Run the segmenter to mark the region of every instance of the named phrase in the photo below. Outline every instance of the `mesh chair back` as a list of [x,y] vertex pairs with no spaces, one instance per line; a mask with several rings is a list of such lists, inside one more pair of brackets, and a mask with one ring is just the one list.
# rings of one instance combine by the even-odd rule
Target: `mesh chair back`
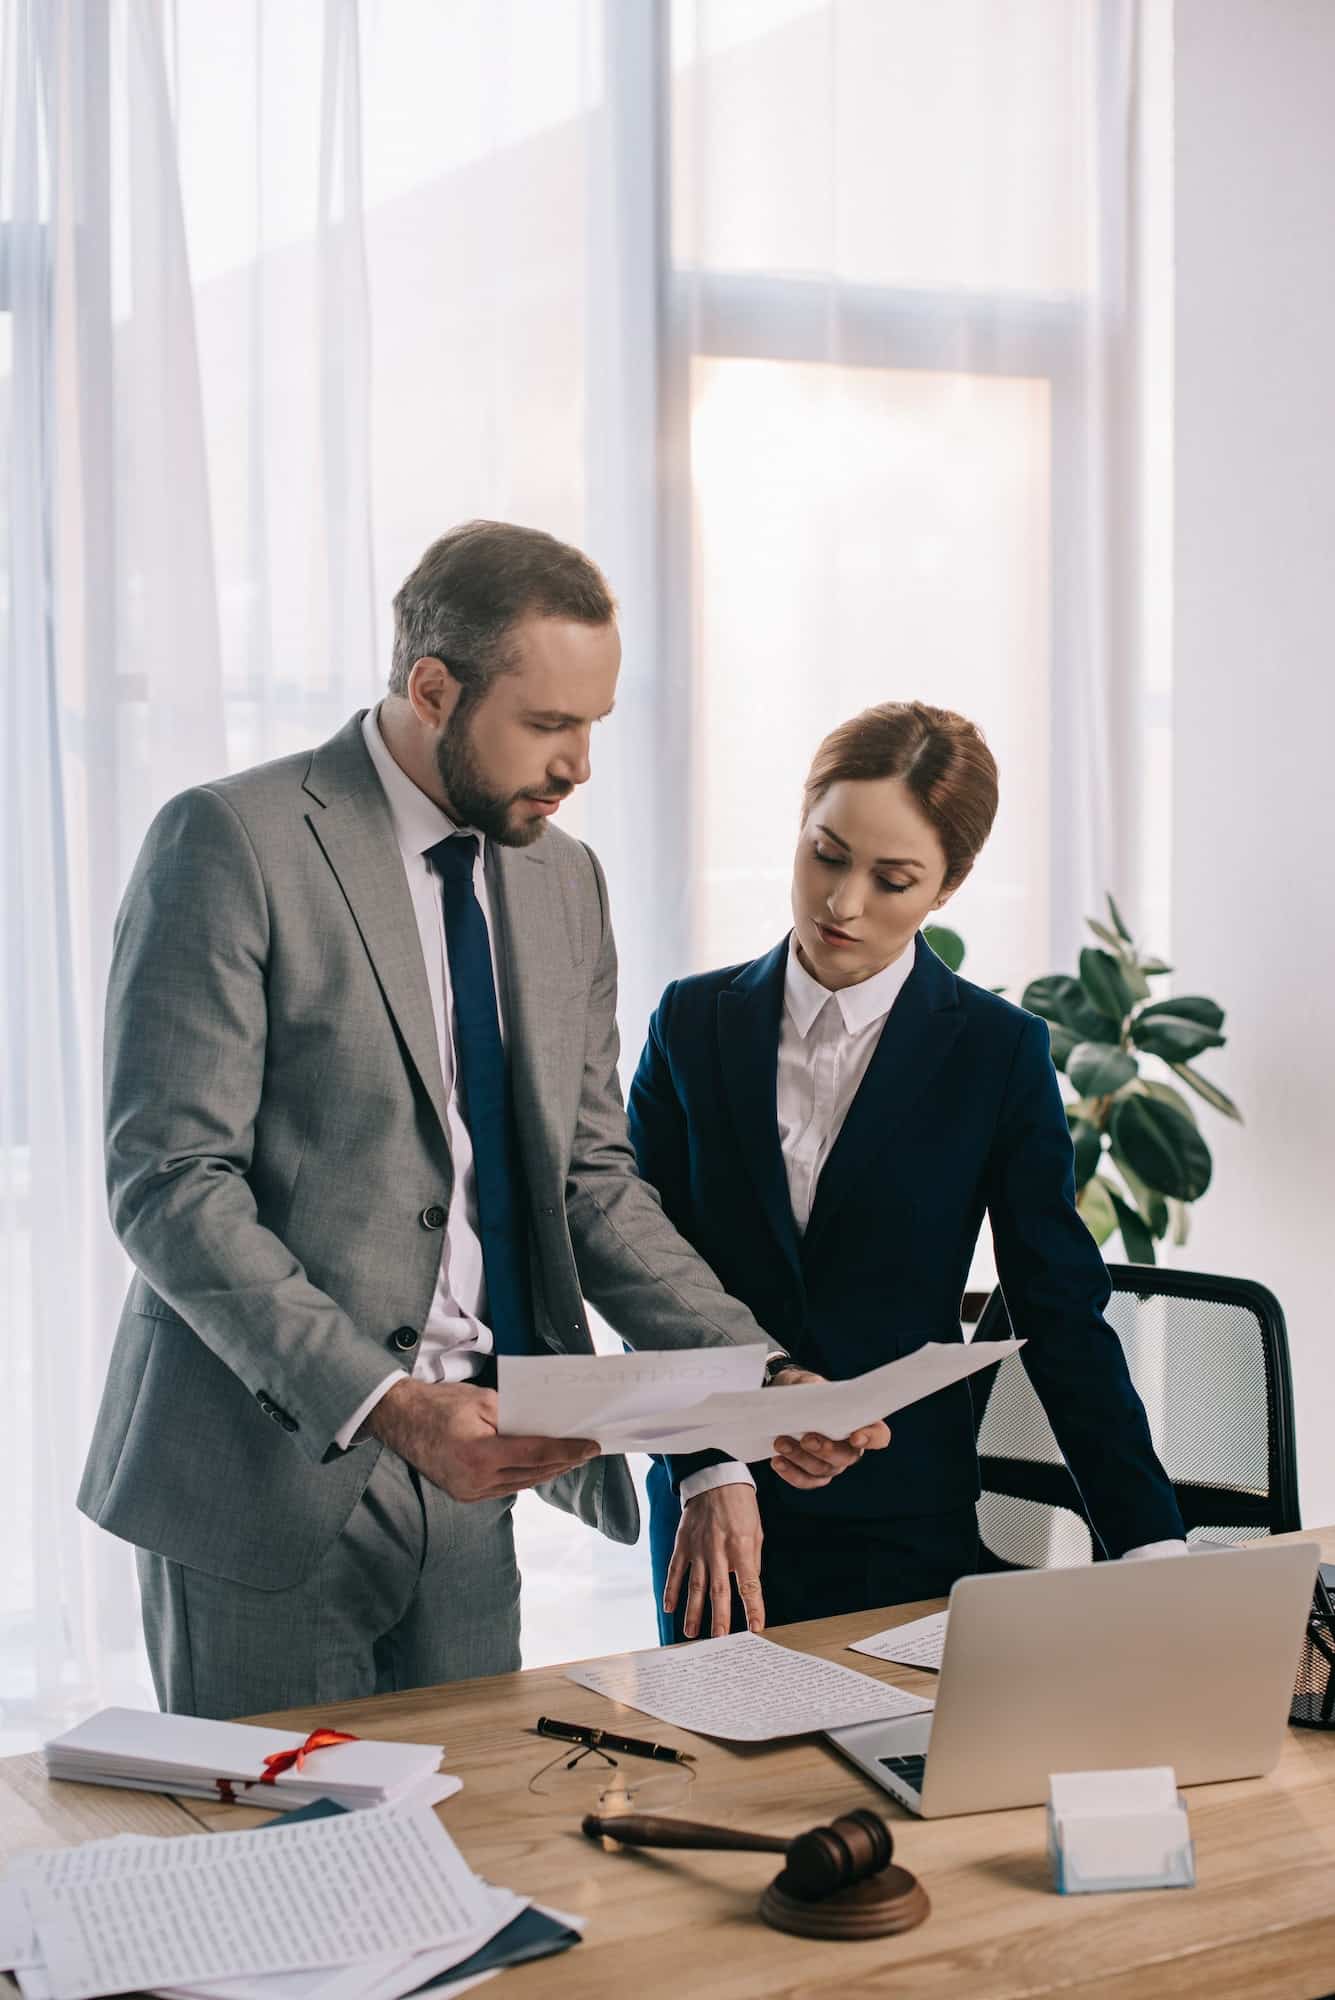
[[[1146,1409],[1155,1449],[1173,1484],[1190,1540],[1241,1541],[1300,1527],[1287,1331],[1280,1304],[1266,1288],[1251,1281],[1136,1265],[1108,1265],[1113,1291],[1106,1317],[1121,1340],[1134,1384]],[[1029,1568],[1100,1557],[1082,1502],[1019,1356],[971,1377],[983,1493],[979,1517],[983,1569]],[[1002,1293],[995,1290],[979,1322],[974,1341],[1009,1339],[1011,1327]]]

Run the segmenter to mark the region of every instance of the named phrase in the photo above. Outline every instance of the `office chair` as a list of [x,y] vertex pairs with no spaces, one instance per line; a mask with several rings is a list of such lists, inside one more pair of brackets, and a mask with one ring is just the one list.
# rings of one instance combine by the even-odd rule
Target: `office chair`
[[[1145,1406],[1155,1448],[1174,1488],[1189,1540],[1243,1541],[1300,1528],[1291,1377],[1285,1319],[1278,1301],[1266,1287],[1248,1280],[1133,1264],[1109,1264],[1112,1295],[1106,1316],[1123,1344],[1132,1379]],[[970,1378],[983,1492],[979,1504],[980,1568],[992,1571],[1102,1558],[1079,1495],[1018,1354]],[[986,1302],[974,1335],[974,1343],[1011,1337],[1008,1310],[999,1287]]]

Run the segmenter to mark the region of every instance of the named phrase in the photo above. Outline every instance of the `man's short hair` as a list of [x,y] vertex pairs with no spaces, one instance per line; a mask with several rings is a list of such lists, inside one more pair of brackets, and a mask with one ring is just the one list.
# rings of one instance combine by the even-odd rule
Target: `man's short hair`
[[601,626],[614,619],[617,606],[602,572],[584,553],[544,532],[503,522],[476,520],[456,526],[431,545],[393,599],[395,630],[389,689],[392,694],[405,696],[412,665],[422,656],[440,659],[464,689],[464,700],[470,708],[511,664],[507,638],[518,619],[534,614]]

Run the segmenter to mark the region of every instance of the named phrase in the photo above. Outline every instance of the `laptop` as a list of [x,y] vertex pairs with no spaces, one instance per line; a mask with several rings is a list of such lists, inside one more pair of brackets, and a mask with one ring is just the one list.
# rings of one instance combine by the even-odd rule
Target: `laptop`
[[951,1593],[937,1698],[931,1713],[831,1730],[827,1737],[842,1754],[917,1816],[939,1817],[1044,1803],[1051,1772],[1171,1765],[1181,1785],[1261,1775],[1274,1767],[1282,1748],[1320,1553],[1316,1543],[1298,1540],[1170,1558],[963,1577]]

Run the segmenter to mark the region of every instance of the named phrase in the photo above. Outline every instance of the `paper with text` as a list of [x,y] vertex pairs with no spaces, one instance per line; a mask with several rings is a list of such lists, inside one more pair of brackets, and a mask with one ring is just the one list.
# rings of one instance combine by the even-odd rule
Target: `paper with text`
[[625,1354],[562,1356],[498,1356],[499,1432],[507,1436],[601,1437],[645,1419],[657,1426],[675,1411],[697,1405],[713,1392],[757,1390],[762,1380],[768,1348],[754,1345],[643,1351]]
[[693,1732],[729,1740],[756,1742],[927,1711],[934,1704],[833,1662],[784,1647],[749,1632],[592,1662],[566,1670],[570,1679],[627,1706]]
[[78,2000],[145,1987],[188,1984],[403,1956],[486,1928],[489,1898],[430,1809],[385,1808],[205,1838],[194,1836],[139,1842],[94,1842],[80,1848],[20,1857],[9,1875],[25,1889],[52,2000]]
[[886,1661],[936,1672],[940,1670],[949,1613],[942,1611],[868,1636],[850,1644],[849,1649]]
[[[500,1358],[501,1432],[518,1432],[506,1385],[513,1371],[538,1370],[559,1380],[573,1366],[583,1373],[519,1405],[531,1435],[593,1437],[609,1452],[689,1453],[708,1448],[719,1449],[746,1463],[771,1458],[776,1435],[816,1432],[836,1440],[1000,1361],[1024,1344],[1015,1340],[980,1344],[928,1343],[913,1352],[851,1380],[743,1390],[718,1390],[690,1403],[679,1402],[617,1413],[592,1372],[625,1359],[647,1360],[652,1357],[554,1357],[544,1359]],[[759,1350],[688,1350],[696,1356]]]

